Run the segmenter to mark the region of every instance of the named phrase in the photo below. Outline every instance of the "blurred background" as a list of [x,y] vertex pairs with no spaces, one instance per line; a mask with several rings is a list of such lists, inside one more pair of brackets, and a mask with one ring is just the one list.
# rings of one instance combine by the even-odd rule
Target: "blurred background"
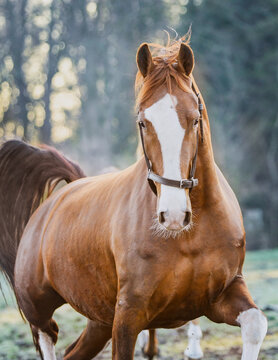
[[[33,144],[44,143],[51,144],[79,163],[89,176],[111,166],[123,168],[135,161],[137,135],[135,123],[133,86],[136,72],[135,54],[141,42],[158,42],[162,44],[167,41],[166,30],[175,38],[174,28],[180,36],[184,35],[192,24],[191,45],[195,53],[196,65],[194,74],[205,100],[209,113],[216,160],[238,197],[242,207],[247,235],[248,249],[272,249],[278,246],[278,28],[278,0],[72,0],[0,0],[0,138],[5,139],[20,137]],[[277,294],[278,278],[278,250],[265,250],[247,255],[246,276],[253,295],[262,308],[278,302]],[[27,327],[22,330],[16,310],[6,306],[1,300],[0,332],[4,338],[1,346],[0,359],[18,359],[19,349],[23,349],[20,359],[31,359],[35,357]],[[64,332],[73,339],[78,335],[68,329],[82,328],[84,321],[72,314],[72,323],[68,314]],[[269,342],[276,340],[276,352],[278,339],[272,336],[278,329],[277,309],[273,308],[268,315],[272,322]],[[224,357],[224,353],[220,353],[219,359],[234,359],[240,352],[239,347],[228,357]],[[269,356],[266,349],[262,359],[276,359],[273,350]],[[219,348],[224,333],[220,332],[215,342]],[[9,305],[13,303],[7,290],[3,288]],[[180,343],[167,335],[164,342]],[[207,334],[207,355],[212,345]],[[64,340],[62,331],[61,350],[70,339]],[[215,330],[208,326],[206,332],[215,335]],[[180,349],[185,345],[181,345],[174,358],[179,360]],[[233,332],[231,336],[231,345],[235,340]],[[210,359],[218,359],[214,352]]]

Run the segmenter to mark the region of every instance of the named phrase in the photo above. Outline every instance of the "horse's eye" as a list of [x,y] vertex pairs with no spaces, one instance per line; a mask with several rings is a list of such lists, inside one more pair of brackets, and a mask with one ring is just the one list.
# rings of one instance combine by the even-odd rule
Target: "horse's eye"
[[199,121],[199,116],[198,118],[194,119],[193,125],[196,126],[197,126]]
[[140,127],[144,128],[145,130],[146,127],[146,123],[144,121],[140,120],[139,123]]

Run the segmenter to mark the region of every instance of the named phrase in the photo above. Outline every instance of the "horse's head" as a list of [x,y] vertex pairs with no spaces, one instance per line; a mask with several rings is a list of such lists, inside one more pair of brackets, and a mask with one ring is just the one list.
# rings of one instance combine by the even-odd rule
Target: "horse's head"
[[[148,44],[142,44],[139,48],[137,54],[137,63],[138,67],[137,84],[139,91],[137,97],[138,117],[141,127],[143,141],[146,153],[151,165],[152,172],[164,178],[176,180],[189,179],[192,174],[192,168],[197,147],[198,138],[197,133],[199,115],[198,106],[198,98],[192,88],[192,80],[190,76],[194,66],[194,55],[188,44],[180,42],[170,47],[161,49],[157,56],[152,56]],[[157,212],[159,223],[166,229],[172,232],[178,232],[190,227],[192,220],[192,211],[189,193],[189,189],[180,188],[166,185],[154,179],[157,195]]]

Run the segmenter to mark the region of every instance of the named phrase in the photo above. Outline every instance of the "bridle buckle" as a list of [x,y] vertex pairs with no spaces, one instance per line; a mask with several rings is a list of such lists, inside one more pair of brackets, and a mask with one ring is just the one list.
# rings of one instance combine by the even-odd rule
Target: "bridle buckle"
[[192,177],[190,180],[191,182],[192,180],[192,187],[194,187],[198,185],[198,179]]

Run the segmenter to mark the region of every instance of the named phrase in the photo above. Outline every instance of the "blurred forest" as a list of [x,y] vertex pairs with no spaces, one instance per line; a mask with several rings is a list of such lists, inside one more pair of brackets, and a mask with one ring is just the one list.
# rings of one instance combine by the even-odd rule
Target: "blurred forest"
[[0,0],[0,137],[8,139],[17,136],[35,144],[41,142],[52,144],[77,161],[91,175],[108,166],[124,167],[134,161],[137,138],[135,126],[133,85],[136,71],[135,54],[141,42],[166,42],[166,35],[162,32],[172,27],[182,36],[192,23],[191,45],[195,53],[196,65],[194,73],[206,101],[210,117],[216,159],[237,194],[243,209],[249,249],[278,247],[278,35],[278,0],[51,0]]

